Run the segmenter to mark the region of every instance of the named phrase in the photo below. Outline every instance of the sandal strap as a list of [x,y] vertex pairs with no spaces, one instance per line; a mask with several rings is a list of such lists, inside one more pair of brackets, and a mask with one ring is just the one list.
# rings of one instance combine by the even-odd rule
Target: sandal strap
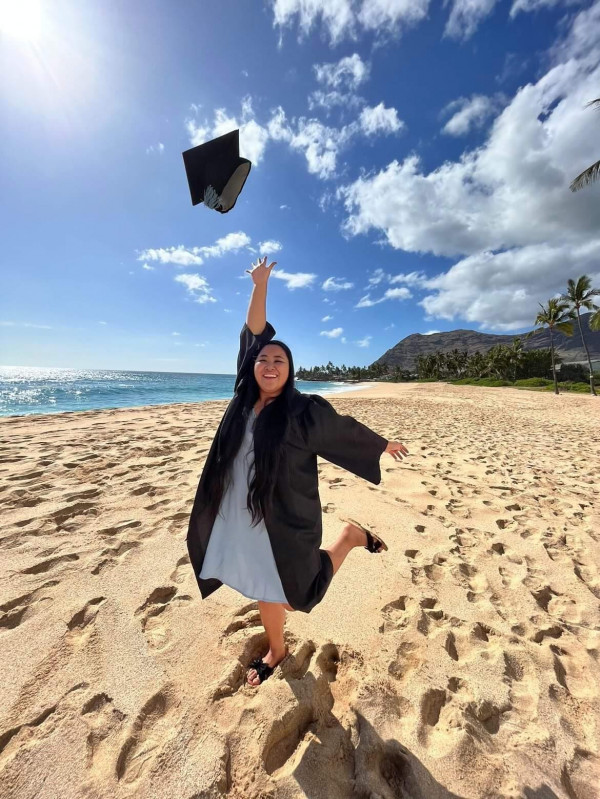
[[365,529],[366,534],[368,543],[365,548],[370,552],[378,552],[382,545],[381,541],[375,538],[369,531]]
[[260,658],[256,658],[248,665],[248,670],[254,668],[262,683],[266,679],[273,673],[274,669],[275,668],[271,667]]

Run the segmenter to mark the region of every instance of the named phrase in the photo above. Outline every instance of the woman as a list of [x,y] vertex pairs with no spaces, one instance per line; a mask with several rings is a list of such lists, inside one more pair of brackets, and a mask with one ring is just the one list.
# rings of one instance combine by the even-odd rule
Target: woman
[[352,548],[363,546],[373,553],[388,548],[377,535],[349,519],[333,546],[321,550],[322,525],[317,466],[318,455],[377,485],[381,479],[379,460],[384,451],[399,461],[408,453],[402,443],[388,441],[352,417],[338,414],[328,401],[316,394],[306,395],[295,389],[293,355],[285,343],[273,339],[275,330],[266,319],[267,282],[275,262],[267,266],[265,257],[248,271],[254,284],[246,322],[241,331],[234,395],[222,419],[203,468],[190,519],[186,542],[194,572],[203,600],[225,583],[257,601],[270,648],[266,655],[250,662],[247,681],[254,686],[268,678],[287,654],[283,634],[286,610],[308,612],[322,600],[333,577]]

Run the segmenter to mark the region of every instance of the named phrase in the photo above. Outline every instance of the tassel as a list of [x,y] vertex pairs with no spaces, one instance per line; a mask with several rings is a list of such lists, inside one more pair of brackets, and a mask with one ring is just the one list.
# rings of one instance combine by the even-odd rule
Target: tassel
[[204,195],[203,201],[206,207],[212,209],[217,209],[218,205],[222,207],[222,202],[220,197],[212,186],[213,185],[208,185],[205,190]]

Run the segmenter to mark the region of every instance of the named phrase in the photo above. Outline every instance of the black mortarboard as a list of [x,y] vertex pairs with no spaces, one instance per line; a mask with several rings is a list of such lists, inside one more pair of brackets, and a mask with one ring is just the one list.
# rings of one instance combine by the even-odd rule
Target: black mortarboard
[[207,207],[225,213],[233,208],[248,176],[252,162],[239,156],[239,129],[229,133],[190,149],[182,153],[193,206],[203,202]]

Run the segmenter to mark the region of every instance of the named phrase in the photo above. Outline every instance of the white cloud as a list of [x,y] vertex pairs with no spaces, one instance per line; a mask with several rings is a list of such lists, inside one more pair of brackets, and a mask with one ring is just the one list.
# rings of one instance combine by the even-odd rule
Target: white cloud
[[370,293],[361,298],[359,302],[354,306],[357,308],[366,307],[370,307],[390,299],[398,299],[403,300],[412,297],[412,295],[408,288],[403,287],[396,289],[387,289],[383,296],[376,300],[370,300]]
[[302,152],[305,156],[309,172],[323,178],[331,177],[335,173],[338,150],[346,143],[348,137],[345,129],[338,130],[327,126],[315,119],[300,118],[296,124],[295,131],[287,121],[285,113],[280,106],[269,123],[269,135],[275,140],[286,142],[292,149]]
[[579,0],[515,0],[512,5],[510,11],[510,17],[513,18],[520,12],[525,12],[536,11],[542,8],[549,7],[553,7],[560,4],[570,5],[579,3]]
[[53,326],[44,325],[33,323],[22,322],[4,321],[0,321],[0,326],[9,327],[20,327],[40,329],[53,329]]
[[178,332],[172,332],[171,335],[174,336],[179,336],[182,335]]
[[308,101],[309,109],[312,110],[319,107],[324,108],[328,114],[334,107],[343,106],[347,109],[357,107],[364,104],[365,100],[359,96],[354,94],[346,94],[335,90],[328,92],[317,90],[309,94]]
[[321,331],[319,335],[326,336],[331,338],[335,338],[339,337],[342,333],[343,332],[343,328],[341,326],[330,331]]
[[426,332],[422,335],[431,335],[436,334],[442,332],[439,330],[430,330]]
[[147,148],[146,149],[146,154],[150,154],[155,153],[161,154],[163,153],[165,148],[163,143],[161,142],[160,142],[156,145],[151,145]]
[[315,64],[313,67],[318,82],[330,88],[340,90],[353,90],[368,79],[370,70],[370,64],[363,62],[360,56],[356,52],[352,56],[348,56],[341,59],[337,62],[320,64]]
[[282,250],[283,246],[279,241],[273,240],[268,240],[263,242],[259,243],[258,248],[259,252],[264,253],[262,254],[272,255]]
[[326,291],[335,291],[346,290],[351,288],[355,285],[349,281],[343,282],[339,282],[344,280],[343,278],[337,279],[334,277],[328,277],[322,284],[321,288]]
[[146,263],[145,262],[142,266],[143,269],[150,271],[155,271],[155,267],[153,267],[149,265]]
[[242,113],[240,121],[237,117],[228,115],[224,108],[215,109],[213,123],[206,119],[202,123],[193,118],[186,119],[185,124],[191,145],[196,146],[206,141],[217,137],[236,129],[240,130],[240,156],[247,158],[252,162],[253,166],[258,165],[262,159],[269,136],[267,129],[255,121],[251,97],[247,96],[242,102]]
[[137,258],[141,261],[146,260],[157,261],[164,264],[169,263],[180,266],[201,265],[204,260],[199,254],[200,248],[195,247],[187,250],[183,245],[179,245],[166,248],[148,249],[143,251]]
[[[292,26],[297,21],[300,33],[299,40],[305,38],[315,26],[321,25],[328,35],[331,45],[335,46],[345,39],[356,40],[362,31],[374,31],[378,37],[385,39],[397,34],[404,29],[414,26],[426,19],[430,0],[270,0],[274,15],[274,26],[279,28],[281,46],[283,29]],[[472,36],[481,21],[491,13],[498,0],[454,0],[444,35],[465,40]],[[513,17],[520,11],[535,11],[543,7],[577,4],[581,0],[514,0],[509,15]]]
[[445,28],[444,35],[453,38],[466,40],[472,36],[481,21],[490,14],[496,3],[496,0],[454,0],[448,21]]
[[229,252],[236,252],[246,247],[250,244],[251,240],[244,232],[239,231],[230,233],[223,237],[217,240],[215,244],[211,246],[198,248],[204,257],[220,257]]
[[301,37],[305,37],[319,20],[327,31],[332,45],[337,44],[344,38],[356,39],[361,27],[366,30],[373,30],[386,35],[397,32],[401,25],[408,26],[420,21],[427,13],[429,0],[363,0],[359,2],[352,0],[271,0],[274,13],[274,25],[282,30],[285,26],[291,26],[297,16]]
[[368,347],[372,337],[371,335],[367,335],[362,339],[355,342],[359,347]]
[[419,302],[430,318],[453,319],[457,316],[494,330],[505,331],[532,326],[539,307],[538,302],[546,302],[548,298],[566,290],[566,278],[587,274],[596,286],[600,278],[600,236],[594,240],[579,244],[571,241],[561,245],[539,243],[499,253],[485,252],[466,257],[449,270],[429,280],[426,286],[437,291]]
[[357,18],[364,28],[379,31],[384,30],[388,33],[395,32],[401,24],[406,27],[416,24],[426,16],[430,0],[364,0]]
[[99,321],[98,323],[101,325],[106,325],[109,324],[105,321]]
[[362,110],[359,119],[359,123],[361,128],[366,135],[373,135],[380,132],[385,134],[396,132],[405,127],[405,123],[399,119],[395,108],[385,108],[384,103],[382,102],[375,107],[367,107]]
[[289,290],[293,290],[297,288],[303,288],[310,287],[316,278],[317,274],[307,273],[288,273],[281,269],[276,270],[273,268],[270,277],[285,281]]
[[[243,232],[239,231],[230,233],[216,241],[214,245],[199,247],[186,248],[182,245],[173,246],[166,248],[148,249],[141,252],[136,260],[143,261],[157,261],[164,264],[174,264],[178,266],[202,265],[206,258],[223,256],[226,252],[236,252],[249,246],[251,239]],[[147,264],[144,264],[143,269],[154,269]]]
[[[423,171],[418,155],[411,154],[401,162],[393,161],[377,173],[363,176],[340,191],[348,214],[343,228],[348,235],[380,231],[393,249],[459,258],[453,267],[428,281],[421,278],[414,284],[434,291],[421,301],[431,317],[450,319],[458,316],[493,329],[507,330],[530,326],[537,311],[537,303],[564,289],[566,277],[597,273],[600,260],[600,186],[593,185],[578,193],[569,192],[569,184],[578,173],[598,159],[598,117],[585,103],[597,96],[600,79],[600,3],[577,14],[566,34],[551,50],[553,62],[544,76],[520,88],[492,124],[484,144],[427,173]],[[373,304],[368,295],[360,301],[362,306]]]
[[333,318],[333,317],[329,315],[325,315],[327,316],[322,317],[321,321],[324,322],[328,321]]
[[205,123],[200,124],[194,119],[187,119],[185,124],[192,145],[197,145],[210,138],[218,136],[238,127],[240,128],[240,154],[257,164],[262,158],[268,141],[284,142],[293,150],[304,154],[309,172],[323,179],[334,177],[336,170],[338,153],[360,134],[390,133],[403,127],[404,123],[399,120],[395,109],[386,109],[382,103],[375,108],[364,109],[360,119],[338,128],[329,126],[317,119],[301,117],[288,120],[284,110],[280,107],[272,111],[268,122],[263,126],[254,119],[251,98],[247,96],[242,103],[242,124],[234,117],[228,116],[224,109],[216,109],[213,125]]
[[196,302],[203,304],[210,302],[216,302],[215,298],[210,296],[212,291],[206,279],[198,274],[180,274],[175,277],[175,281],[184,284]]
[[470,99],[463,97],[453,101],[446,106],[442,113],[454,113],[442,130],[443,133],[455,136],[465,135],[473,128],[482,127],[486,120],[496,112],[497,103],[487,96],[479,95],[473,95]]
[[368,282],[368,287],[379,285],[383,280],[393,284],[399,283],[414,286],[419,286],[427,279],[425,273],[421,271],[414,271],[410,273],[400,273],[393,275],[386,273],[380,267],[374,270]]
[[274,26],[284,27],[291,24],[297,14],[302,37],[307,35],[319,17],[329,32],[332,44],[337,43],[345,35],[353,35],[354,24],[354,13],[352,9],[352,0],[272,0],[274,16]]

